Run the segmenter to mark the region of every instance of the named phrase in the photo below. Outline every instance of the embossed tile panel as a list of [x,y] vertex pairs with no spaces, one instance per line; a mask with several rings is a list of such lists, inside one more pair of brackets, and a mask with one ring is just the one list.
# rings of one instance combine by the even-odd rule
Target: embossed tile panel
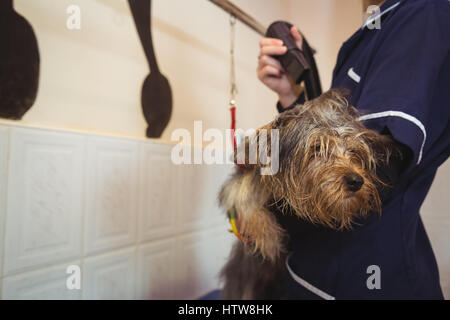
[[176,299],[196,299],[208,292],[219,287],[219,279],[218,275],[228,256],[230,247],[235,239],[231,234],[227,233],[226,229],[220,227],[205,231],[197,232],[177,238],[176,257]]
[[83,271],[83,299],[101,299],[114,300],[121,299],[126,300],[135,298],[135,248],[133,248],[90,258],[84,260]]
[[138,143],[124,139],[102,138],[90,138],[88,142],[88,168],[86,194],[85,239],[85,253],[91,254],[126,246],[134,243],[136,239],[136,228],[137,206]]
[[218,206],[218,194],[221,186],[225,181],[232,168],[231,166],[223,165],[180,165],[180,183],[178,189],[180,196],[179,204],[180,208],[179,218],[180,230],[182,232],[204,229],[212,226],[226,223],[226,216]]
[[79,135],[34,129],[11,128],[9,173],[8,188],[4,274],[8,275],[20,271],[25,271],[79,257],[81,252],[82,191],[84,150],[84,137]]
[[[66,284],[69,274],[65,273],[68,265],[64,264],[42,270],[29,272],[9,277],[3,279],[2,299],[23,300],[73,300],[81,298],[81,289],[68,289]],[[70,264],[80,265],[80,261],[70,262]]]
[[167,145],[154,143],[145,143],[141,145],[139,193],[140,195],[139,218],[139,227],[140,241],[145,241],[166,236],[172,235],[176,233],[176,221],[179,195],[176,190],[179,184],[179,167],[171,163],[170,157],[171,145]]
[[[177,267],[175,264],[175,241],[172,239],[167,239],[140,246],[138,250],[137,263],[137,272],[136,274],[138,299],[174,299],[174,282],[175,271]],[[178,266],[181,268],[184,266]]]

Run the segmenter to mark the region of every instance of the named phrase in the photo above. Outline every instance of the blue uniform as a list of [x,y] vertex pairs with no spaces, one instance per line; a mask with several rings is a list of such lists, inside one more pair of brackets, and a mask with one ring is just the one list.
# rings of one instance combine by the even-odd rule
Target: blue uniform
[[[302,222],[287,225],[291,239],[293,252],[287,262],[288,298],[333,299],[442,299],[438,270],[432,249],[419,214],[419,210],[431,185],[437,169],[450,156],[450,2],[446,0],[387,0],[380,8],[381,29],[370,29],[367,25],[358,30],[341,48],[333,75],[332,88],[346,87],[350,92],[349,102],[365,114],[361,119],[366,127],[382,132],[387,129],[396,140],[409,147],[413,155],[409,166],[403,170],[397,185],[383,205],[381,216],[373,215],[361,226],[357,226],[351,231],[336,231]],[[379,277],[379,288],[372,286],[372,276]]]

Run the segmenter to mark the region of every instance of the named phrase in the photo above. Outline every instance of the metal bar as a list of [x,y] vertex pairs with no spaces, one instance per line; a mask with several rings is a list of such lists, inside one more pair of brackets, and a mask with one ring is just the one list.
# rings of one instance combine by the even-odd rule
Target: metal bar
[[227,0],[209,0],[227,12],[234,16],[240,21],[264,37],[266,30],[264,26],[231,2]]
[[[228,0],[210,0],[210,1],[237,18],[240,21],[255,31],[262,36],[265,36],[266,30],[267,28],[257,21],[252,17],[246,13],[241,9],[232,3]],[[316,50],[312,47],[310,47],[313,54],[316,54]]]

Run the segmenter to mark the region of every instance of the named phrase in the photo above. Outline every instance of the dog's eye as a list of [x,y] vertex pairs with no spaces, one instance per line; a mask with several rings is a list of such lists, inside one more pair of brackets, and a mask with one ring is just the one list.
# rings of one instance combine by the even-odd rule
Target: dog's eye
[[351,149],[347,148],[349,149],[345,149],[345,153],[350,154],[355,154],[356,153],[354,149]]

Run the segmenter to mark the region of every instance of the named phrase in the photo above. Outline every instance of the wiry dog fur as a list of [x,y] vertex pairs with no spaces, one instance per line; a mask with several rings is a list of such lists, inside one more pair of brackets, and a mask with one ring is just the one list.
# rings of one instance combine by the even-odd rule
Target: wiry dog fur
[[[283,294],[281,277],[283,273],[287,236],[269,209],[274,204],[281,207],[281,213],[291,212],[299,217],[312,223],[342,230],[351,228],[356,219],[365,217],[371,212],[381,212],[381,203],[377,188],[382,183],[375,174],[376,167],[387,163],[393,147],[389,137],[365,128],[358,120],[358,113],[337,90],[330,90],[316,99],[307,102],[281,114],[273,121],[258,130],[254,136],[245,142],[246,150],[250,144],[261,139],[262,129],[270,130],[279,129],[279,171],[272,175],[261,175],[261,151],[259,149],[256,164],[248,164],[248,156],[244,168],[239,168],[224,185],[219,196],[220,205],[228,212],[235,207],[239,232],[248,242],[236,242],[229,260],[223,269],[221,275],[224,281],[223,298],[230,299],[270,299],[281,298]],[[270,139],[265,146],[270,154]]]

